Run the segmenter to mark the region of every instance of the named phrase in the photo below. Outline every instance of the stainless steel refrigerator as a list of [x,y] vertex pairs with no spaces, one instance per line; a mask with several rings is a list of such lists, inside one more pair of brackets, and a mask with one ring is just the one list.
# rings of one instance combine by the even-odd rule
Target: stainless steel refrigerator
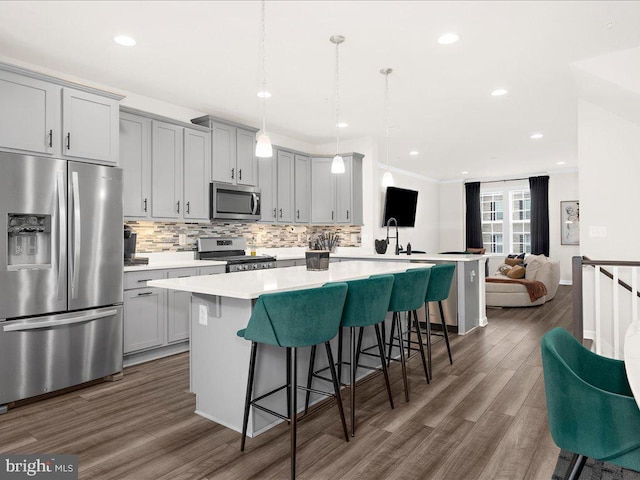
[[123,298],[122,171],[118,168],[50,158],[0,153],[0,296],[0,412],[6,411],[6,404],[113,374],[122,371],[122,304]]

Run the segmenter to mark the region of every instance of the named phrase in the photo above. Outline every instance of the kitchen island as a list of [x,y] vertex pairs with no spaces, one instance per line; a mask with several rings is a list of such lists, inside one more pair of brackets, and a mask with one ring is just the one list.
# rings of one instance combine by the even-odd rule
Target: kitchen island
[[[372,275],[398,273],[417,266],[407,262],[381,262],[350,261],[331,264],[327,271],[309,271],[304,267],[295,267],[194,277],[166,279],[147,282],[150,286],[191,293],[191,352],[190,361],[191,389],[196,395],[196,413],[220,424],[241,432],[244,401],[246,390],[250,352],[250,342],[238,337],[235,332],[246,327],[257,297],[262,294],[317,287],[329,282],[337,282],[366,278]],[[285,383],[286,370],[284,349],[261,344],[259,354],[254,391],[257,396]],[[252,408],[249,420],[248,435],[253,437],[282,421]],[[262,402],[267,408],[282,412],[286,409],[285,390],[279,395],[274,395]],[[297,384],[306,384],[308,357],[304,352],[300,352]],[[326,365],[326,356],[318,355],[316,361],[317,368]],[[368,332],[370,336],[365,336],[364,345],[373,344],[374,333]],[[299,391],[299,405],[304,405],[304,392]],[[312,402],[318,402],[322,397],[312,395]],[[329,390],[328,385],[317,384],[320,389]],[[369,374],[369,370],[361,369],[361,375]]]

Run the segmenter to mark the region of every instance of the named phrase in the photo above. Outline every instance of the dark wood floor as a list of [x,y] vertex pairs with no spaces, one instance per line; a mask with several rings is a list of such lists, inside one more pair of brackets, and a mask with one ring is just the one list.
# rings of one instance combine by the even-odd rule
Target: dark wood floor
[[[399,365],[392,365],[391,374],[396,409],[390,411],[380,376],[363,382],[358,391],[358,429],[355,438],[345,444],[335,406],[321,407],[298,427],[298,476],[302,479],[509,479],[550,479],[559,451],[551,439],[547,425],[539,341],[544,332],[557,325],[571,327],[571,288],[561,286],[555,299],[544,306],[526,309],[488,309],[489,326],[453,339],[454,365],[449,366],[443,342],[435,346],[433,383],[426,385],[418,357],[410,361],[411,402],[404,403]],[[78,453],[81,479],[187,480],[192,479],[271,479],[289,478],[289,432],[283,424],[254,439],[248,439],[246,453],[239,453],[240,435],[194,414],[195,398],[188,391],[188,356],[184,354],[126,369],[123,381],[100,384],[11,410],[0,418],[0,453]],[[344,403],[348,409],[348,391],[343,392]]]

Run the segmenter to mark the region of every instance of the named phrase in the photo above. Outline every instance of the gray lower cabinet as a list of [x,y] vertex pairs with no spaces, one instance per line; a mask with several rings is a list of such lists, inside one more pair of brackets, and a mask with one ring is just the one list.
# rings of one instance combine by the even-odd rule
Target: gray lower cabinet
[[142,219],[150,218],[151,212],[151,119],[142,116],[121,112],[120,117],[120,166],[123,170],[123,183],[124,217]]
[[7,64],[0,63],[0,149],[11,151],[68,158],[115,166],[118,162],[118,124],[120,96],[88,87],[82,87],[76,84]]
[[294,223],[309,223],[310,219],[311,171],[311,166],[310,157],[296,154],[294,158]]
[[165,343],[166,310],[165,306],[166,300],[166,291],[158,288],[142,288],[124,292],[124,354],[161,346]]
[[147,281],[166,278],[176,278],[203,275],[219,274],[225,272],[225,265],[215,266],[129,272],[124,273],[124,355],[130,355],[143,353],[148,359],[152,358],[149,352],[159,358],[164,355],[175,353],[175,350],[164,351],[177,344],[189,341],[190,333],[190,313],[191,293],[147,287]]

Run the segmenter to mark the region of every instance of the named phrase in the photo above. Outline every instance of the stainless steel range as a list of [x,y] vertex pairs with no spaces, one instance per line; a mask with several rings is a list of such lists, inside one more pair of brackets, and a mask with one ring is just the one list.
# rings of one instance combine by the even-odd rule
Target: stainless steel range
[[227,272],[232,272],[275,268],[276,264],[276,259],[271,256],[263,255],[253,256],[245,254],[246,244],[246,240],[242,237],[200,237],[197,243],[198,248],[197,257],[201,260],[215,260],[227,262],[226,269]]

